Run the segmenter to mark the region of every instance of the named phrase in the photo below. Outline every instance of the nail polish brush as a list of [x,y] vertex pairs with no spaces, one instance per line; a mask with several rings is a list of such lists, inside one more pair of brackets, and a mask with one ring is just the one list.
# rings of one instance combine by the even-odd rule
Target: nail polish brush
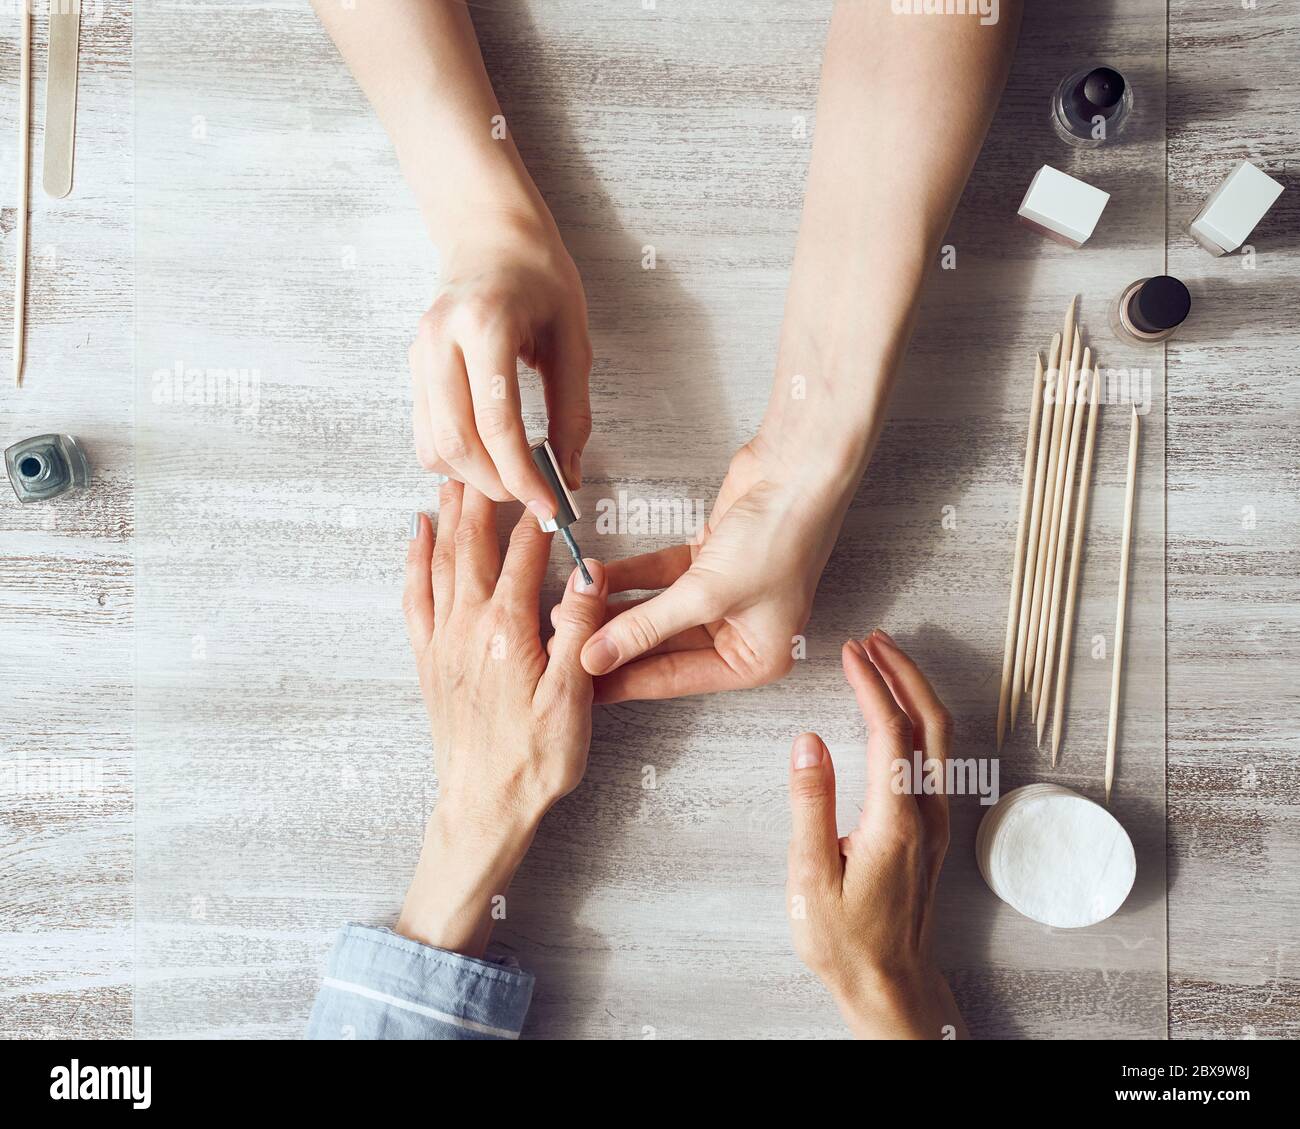
[[593,580],[583,559],[578,545],[569,527],[582,517],[576,502],[565,481],[553,449],[546,436],[530,440],[530,450],[534,463],[554,495],[556,502],[556,512],[554,518],[538,522],[546,532],[560,532],[587,586],[592,588]]

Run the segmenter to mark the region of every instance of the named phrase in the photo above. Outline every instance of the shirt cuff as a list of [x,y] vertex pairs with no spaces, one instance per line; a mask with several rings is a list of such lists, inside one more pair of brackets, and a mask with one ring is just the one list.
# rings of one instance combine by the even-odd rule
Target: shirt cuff
[[535,977],[509,961],[483,960],[428,946],[381,928],[347,922],[339,931],[328,961],[327,972],[310,1017],[307,1034],[308,1039],[517,1039],[531,1000]]

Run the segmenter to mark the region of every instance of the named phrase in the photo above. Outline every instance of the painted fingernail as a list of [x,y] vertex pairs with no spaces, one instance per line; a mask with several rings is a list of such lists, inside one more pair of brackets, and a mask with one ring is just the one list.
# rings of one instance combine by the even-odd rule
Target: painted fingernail
[[585,667],[590,673],[599,675],[605,673],[614,667],[620,657],[617,645],[607,638],[599,638],[588,646],[585,656]]
[[583,558],[591,577],[592,582],[589,586],[582,576],[581,570],[575,568],[571,576],[572,583],[575,591],[580,593],[589,594],[600,590],[603,578],[603,565],[598,561],[592,558]]
[[527,508],[543,523],[552,521],[554,516],[551,507],[539,500],[535,499],[527,502]]
[[580,488],[581,482],[581,453],[575,450],[570,456],[568,462],[568,477],[570,489],[576,490]]
[[806,733],[797,737],[795,742],[793,766],[796,771],[817,767],[821,764],[824,753],[822,743],[814,734]]
[[421,517],[420,511],[414,511],[411,516],[409,532],[409,539],[414,540],[420,535]]

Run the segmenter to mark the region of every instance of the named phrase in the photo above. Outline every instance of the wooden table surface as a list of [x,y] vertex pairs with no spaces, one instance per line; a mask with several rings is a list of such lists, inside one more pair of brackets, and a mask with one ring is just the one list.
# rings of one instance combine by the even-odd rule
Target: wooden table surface
[[[420,487],[407,452],[399,372],[405,332],[435,279],[382,137],[305,6],[238,11],[181,72],[163,50],[166,9],[140,8],[134,22],[126,4],[106,2],[83,17],[76,184],[67,202],[33,191],[27,388],[0,392],[0,440],[65,429],[85,438],[95,466],[95,489],[65,506],[0,506],[0,755],[0,947],[0,1034],[117,1036],[172,1031],[188,1001],[153,982],[149,937],[141,982],[135,917],[167,884],[138,846],[167,842],[159,815],[188,794],[161,781],[156,721],[132,715],[136,663],[157,672],[180,638],[191,652],[219,641],[228,606],[218,571],[189,600],[213,621],[166,639],[159,621],[187,606],[157,569],[186,537],[237,576],[238,555],[201,539],[205,516],[248,512],[239,534],[261,537],[252,498],[278,536],[303,536],[302,565],[356,623],[375,606],[357,586],[381,586],[400,505]],[[1148,170],[1139,190],[1163,195],[1168,269],[1192,286],[1197,317],[1168,348],[1165,427],[1168,1032],[1175,1037],[1295,1036],[1300,1028],[1295,782],[1297,626],[1297,440],[1294,436],[1297,244],[1294,117],[1300,106],[1294,63],[1300,34],[1280,8],[1174,0],[1168,12],[1167,169]],[[673,179],[702,161],[744,161],[721,131],[642,149],[642,166],[600,151],[657,127],[653,108],[715,70],[719,101],[752,102],[749,54],[773,43],[724,18],[678,64],[627,50],[630,19],[672,19],[668,0],[652,10],[573,20],[574,35],[525,53],[532,24],[563,17],[485,11],[485,47],[508,104],[539,127],[529,140],[563,211],[592,218],[576,252],[593,285],[639,237],[613,220],[660,216]],[[700,222],[743,208],[744,247],[699,229],[729,287],[674,280],[673,255],[693,246],[689,218],[673,227],[652,315],[623,314],[592,291],[593,323],[623,367],[596,384],[598,426],[634,445],[643,485],[670,479],[685,458],[692,491],[709,500],[731,450],[755,422],[768,374],[755,365],[733,378],[726,397],[656,384],[656,350],[672,349],[711,371],[720,330],[775,337],[744,299],[748,277],[764,309],[775,301],[799,184],[766,182],[759,162],[734,183],[721,177]],[[230,775],[266,759],[308,774],[390,726],[401,747],[337,786],[306,788],[316,812],[293,806],[276,845],[287,855],[319,838],[364,872],[408,851],[430,793],[416,784],[376,827],[346,827],[349,811],[372,811],[387,776],[420,763],[419,730],[399,628],[363,628],[363,661],[322,649],[318,662],[348,680],[342,712],[325,717],[290,670],[273,690],[274,708],[243,724],[213,712],[231,738]],[[575,803],[525,875],[543,890],[588,882],[608,915],[625,901],[628,931],[675,903],[647,896],[625,868],[595,865],[595,842],[617,829],[624,848],[727,868],[718,830],[772,840],[766,782],[699,777],[702,791],[648,797],[639,818],[620,828],[597,805],[656,755],[631,753],[587,782],[597,800]],[[151,373],[185,362],[263,366],[280,399],[262,412],[268,455],[285,471],[319,426],[321,453],[306,452],[296,481],[329,480],[329,497],[305,499],[292,488],[257,496],[234,474],[203,490],[183,452],[158,449]],[[735,765],[738,741],[766,750],[787,738],[747,723],[744,701],[627,710],[598,726],[598,741],[690,749]],[[241,1002],[194,1023],[209,1032],[286,1034],[317,970],[281,968],[288,910],[267,906],[238,956],[263,970],[238,988]],[[1209,258],[1182,229],[1229,163],[1245,156],[1289,186],[1254,237],[1255,257]],[[573,903],[528,908],[576,925],[560,938],[511,923],[510,942],[559,975],[589,959],[584,979],[539,981],[540,1034],[574,1029],[555,1018],[560,994],[601,1004],[601,964],[628,936],[589,936],[592,908]],[[771,62],[770,119],[781,129],[810,106],[818,66],[818,15],[801,22]],[[808,1001],[764,963],[781,938],[764,936],[736,953],[702,1002],[714,1026],[762,1035],[725,988],[749,968],[798,1012]],[[730,931],[700,905],[653,960],[726,964]],[[1002,629],[983,625],[979,639],[926,637],[942,673],[961,686],[960,666],[993,667]],[[651,987],[635,1008],[576,1028],[580,1033],[674,1034],[674,1014],[655,1014]],[[305,895],[319,912],[366,918],[391,903],[391,894],[331,889],[330,874]],[[379,446],[406,463],[367,499],[348,495],[332,456],[361,468]],[[589,85],[626,108],[627,122],[593,117],[528,95]],[[342,203],[306,194],[293,160],[341,163],[354,194]],[[991,144],[953,228],[989,202],[1005,137]],[[900,391],[880,453],[905,449],[918,393]],[[225,194],[184,203],[195,165],[217,152]],[[749,707],[797,722],[803,693],[792,680]],[[667,396],[682,423],[672,436],[644,436],[622,416],[662,416]],[[267,335],[264,353],[212,360],[214,341],[236,350],[250,318]],[[13,169],[14,65],[6,69],[4,168]],[[43,121],[44,20],[36,21],[34,121]],[[188,783],[248,787],[195,757]],[[305,210],[260,229],[240,218],[266,215],[268,197]],[[881,464],[868,473],[871,503],[902,487]],[[1027,20],[1026,45],[1064,14],[1040,4]],[[541,140],[578,135],[584,157],[570,164]],[[810,719],[839,749],[853,736],[845,721]],[[831,568],[860,567],[859,539],[847,536]],[[74,788],[41,785],[42,772],[84,770]],[[409,309],[383,306],[393,275],[410,291]],[[210,894],[191,877],[190,917],[202,922]],[[849,574],[827,571],[824,600],[843,598]],[[1042,108],[1010,101],[996,130]],[[12,269],[14,209],[3,211],[7,269]],[[325,233],[306,260],[296,225]],[[329,365],[377,383],[355,394]],[[651,869],[655,896],[673,893],[673,875]],[[995,428],[969,441],[1006,446],[1012,433]],[[187,318],[197,326],[193,341],[164,332]],[[374,703],[358,690],[368,676],[389,697]],[[279,44],[286,66],[266,68],[267,43]],[[1016,1033],[981,1011],[985,1034]],[[297,642],[338,646],[326,628]],[[273,766],[253,784],[287,785]],[[751,804],[728,807],[727,786]]]

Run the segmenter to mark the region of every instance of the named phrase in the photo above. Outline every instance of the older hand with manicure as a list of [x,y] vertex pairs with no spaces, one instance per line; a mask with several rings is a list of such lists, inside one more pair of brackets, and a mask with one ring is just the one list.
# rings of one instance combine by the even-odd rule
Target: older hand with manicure
[[526,511],[515,527],[503,562],[498,549],[494,502],[475,489],[451,481],[442,487],[437,536],[426,517],[419,514],[408,554],[404,610],[431,726],[440,799],[429,823],[420,863],[400,918],[397,932],[432,945],[473,956],[483,952],[491,926],[491,898],[504,893],[546,810],[578,784],[584,774],[591,732],[592,682],[579,663],[580,648],[603,617],[604,572],[598,561],[587,561],[595,586],[587,592],[576,569],[566,588],[549,656],[539,632],[539,597],[552,539]]
[[308,1026],[309,1039],[517,1039],[532,999],[533,976],[510,960],[489,959],[485,954],[493,923],[506,915],[506,892],[546,810],[578,784],[584,774],[591,733],[592,682],[579,663],[580,648],[602,619],[605,600],[603,568],[594,559],[586,562],[595,583],[586,589],[576,568],[568,581],[549,657],[539,633],[539,597],[552,539],[527,511],[516,525],[503,562],[497,543],[495,502],[475,489],[451,481],[442,487],[436,537],[427,516],[415,514],[407,557],[403,607],[432,731],[440,793],[395,930],[348,923],[339,931]]
[[948,843],[948,806],[946,794],[911,795],[896,788],[896,761],[910,765],[915,747],[928,759],[946,763],[952,719],[914,662],[881,630],[861,642],[852,639],[843,646],[842,665],[867,726],[867,783],[860,821],[846,837],[837,829],[835,775],[830,752],[815,733],[800,734],[792,747],[790,788],[794,822],[788,860],[787,904],[797,954],[827,987],[855,1036],[866,1038],[955,1038],[967,1035],[955,1002],[931,955],[935,891]]

